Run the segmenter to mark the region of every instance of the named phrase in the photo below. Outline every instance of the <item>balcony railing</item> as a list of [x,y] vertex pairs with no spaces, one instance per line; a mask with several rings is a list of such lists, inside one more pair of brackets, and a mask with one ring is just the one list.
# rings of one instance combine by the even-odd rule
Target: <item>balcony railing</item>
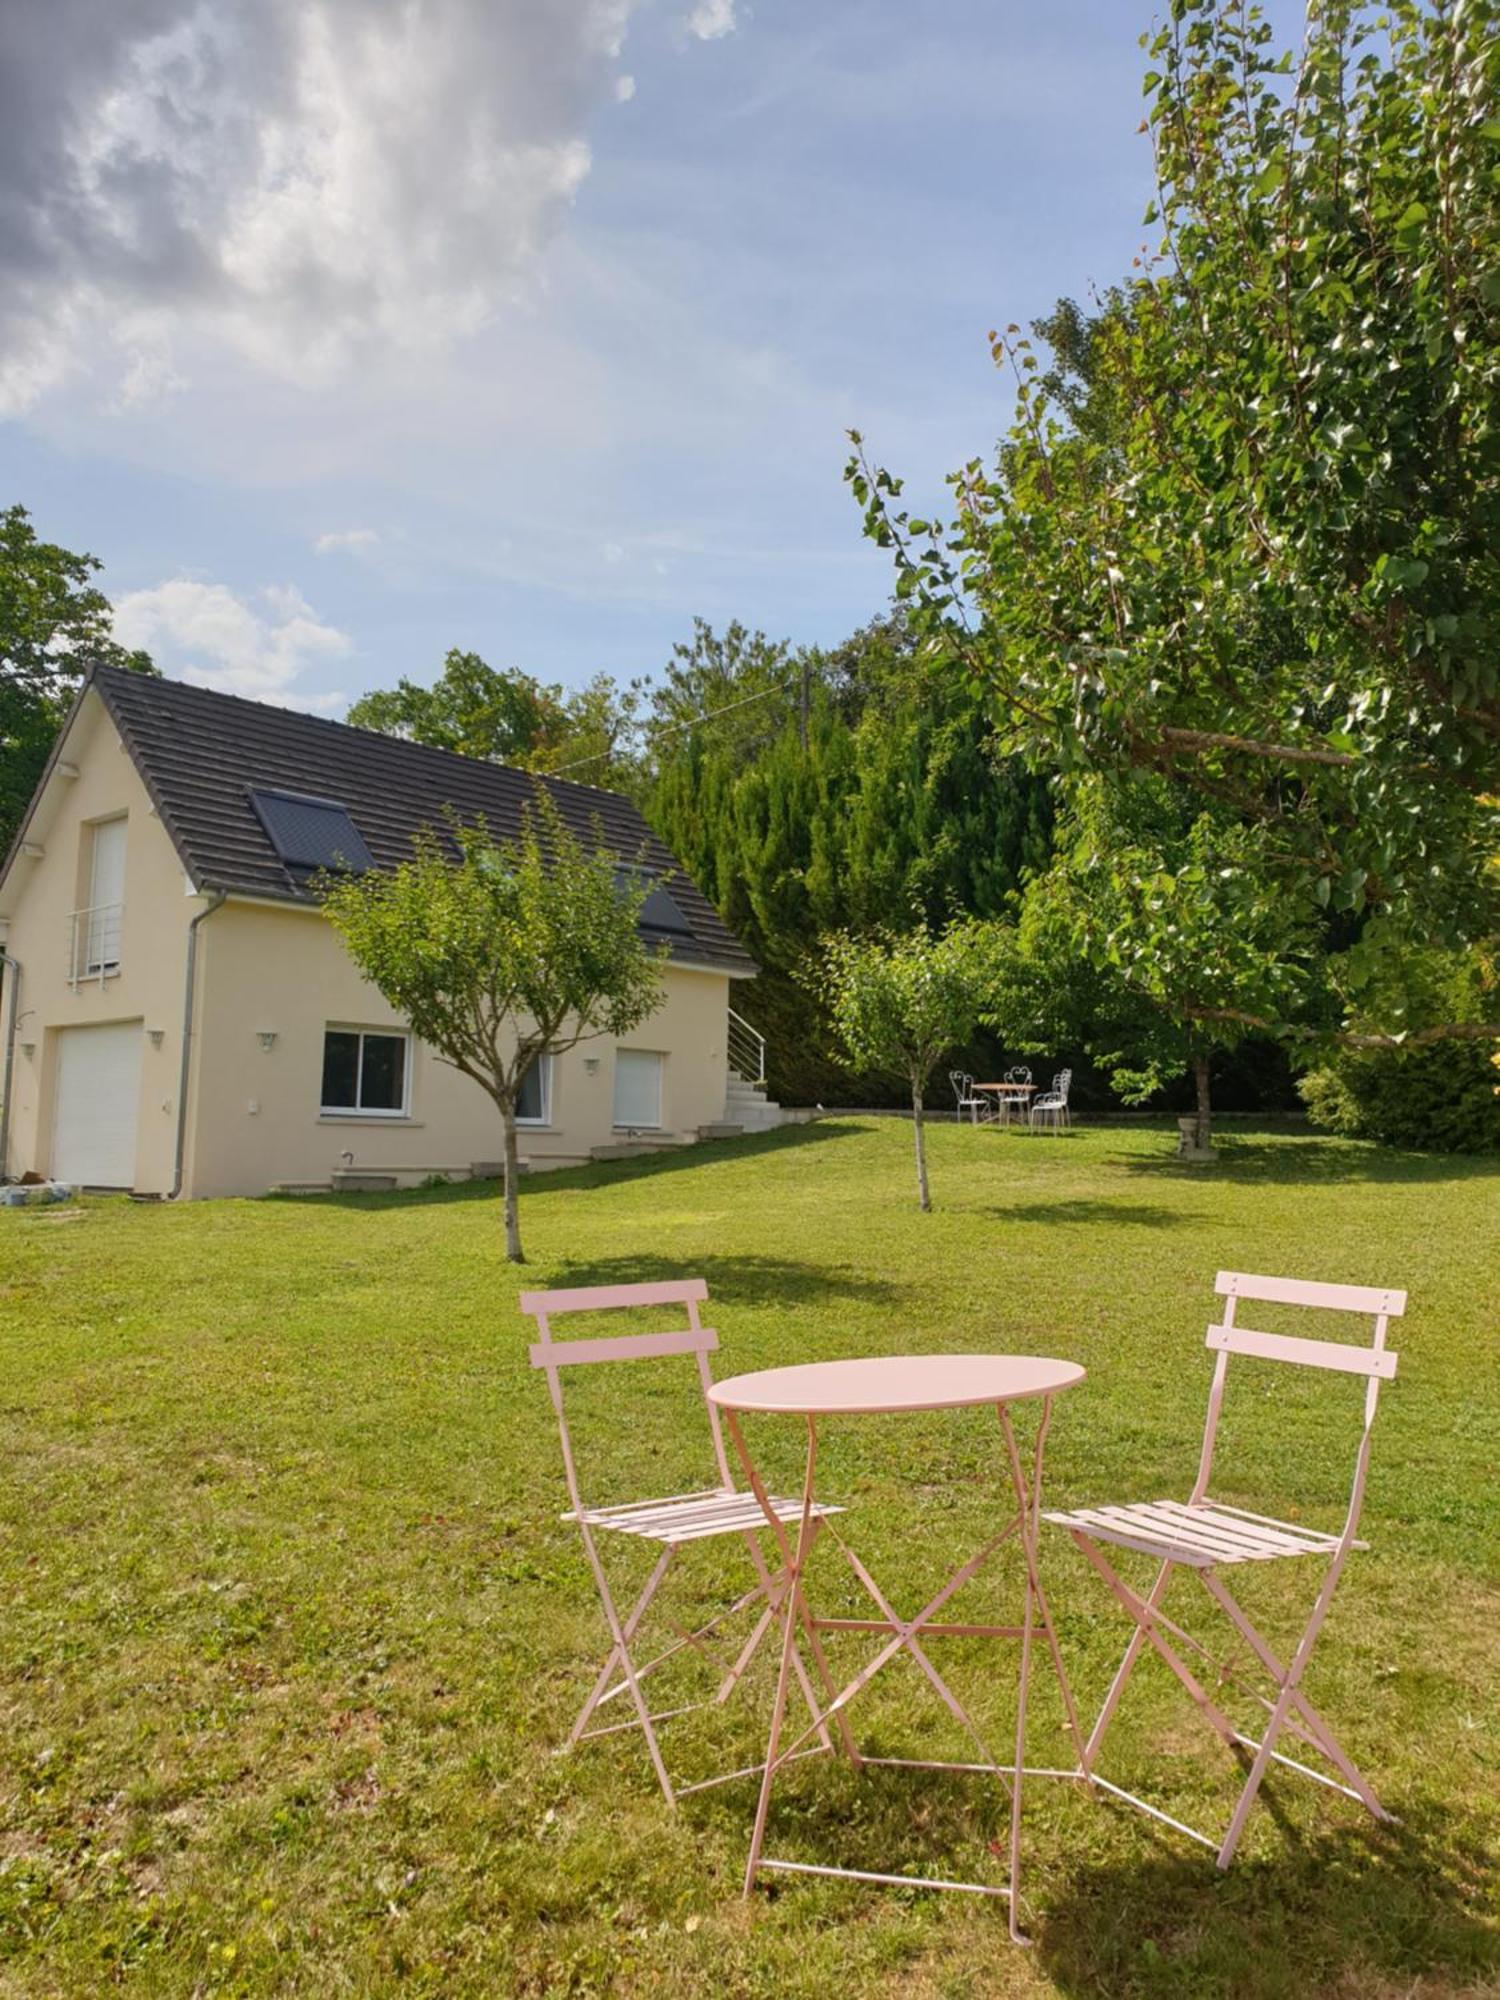
[[745,1082],[758,1085],[765,1083],[765,1037],[731,1007],[728,1011],[727,1047],[729,1064]]
[[74,986],[94,982],[101,984],[119,973],[123,904],[118,902],[93,906],[73,911],[70,920],[69,955],[69,980]]

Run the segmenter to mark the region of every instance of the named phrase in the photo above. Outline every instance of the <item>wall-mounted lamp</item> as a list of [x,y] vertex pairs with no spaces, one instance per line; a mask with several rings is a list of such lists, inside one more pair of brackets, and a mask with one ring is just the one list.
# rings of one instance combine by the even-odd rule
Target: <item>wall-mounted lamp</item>
[[596,1056],[588,1056],[584,1058],[585,1072],[591,1076],[598,1074],[600,1066],[600,1059]]
[[36,1048],[35,1042],[24,1042],[20,1044],[22,1055],[29,1061],[34,1059]]
[[270,1030],[258,1031],[257,1038],[263,1051],[269,1052],[273,1049],[277,1039],[277,1032]]
[[154,1049],[161,1049],[164,1037],[164,1030],[160,1028],[147,1028],[146,1034]]

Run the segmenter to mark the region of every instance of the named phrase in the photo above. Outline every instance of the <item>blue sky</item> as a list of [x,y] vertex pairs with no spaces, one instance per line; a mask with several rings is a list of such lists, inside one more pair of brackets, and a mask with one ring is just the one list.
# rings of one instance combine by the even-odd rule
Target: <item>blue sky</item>
[[25,502],[43,535],[99,553],[125,638],[150,645],[167,671],[332,713],[365,688],[434,675],[454,644],[562,683],[656,671],[697,614],[801,641],[833,641],[882,608],[890,579],[840,481],[849,424],[923,496],[1003,429],[1009,400],[988,359],[985,332],[1122,275],[1143,238],[1150,154],[1139,132],[1142,12],[1120,0],[957,0],[924,9],[883,0],[424,0],[118,0],[105,18],[86,0],[56,0],[9,53],[13,89],[45,72],[50,95],[26,97],[34,188],[13,170],[0,221],[0,278],[11,277],[0,325],[0,499]]

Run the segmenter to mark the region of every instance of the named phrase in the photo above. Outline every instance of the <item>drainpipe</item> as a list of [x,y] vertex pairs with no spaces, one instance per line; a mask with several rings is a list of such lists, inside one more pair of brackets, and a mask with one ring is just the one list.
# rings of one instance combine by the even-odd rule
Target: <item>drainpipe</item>
[[204,908],[191,919],[188,928],[181,1058],[175,1144],[173,1182],[166,1198],[173,1201],[180,1195],[184,1173],[187,1109],[190,1075],[193,1014],[194,1010],[198,927],[225,901],[225,891],[212,892]]
[[8,1005],[3,1077],[0,1081],[0,1183],[8,1178],[8,1151],[11,1117],[15,1041],[18,1021],[18,1006],[21,965],[8,951],[0,949],[0,966],[4,966]]

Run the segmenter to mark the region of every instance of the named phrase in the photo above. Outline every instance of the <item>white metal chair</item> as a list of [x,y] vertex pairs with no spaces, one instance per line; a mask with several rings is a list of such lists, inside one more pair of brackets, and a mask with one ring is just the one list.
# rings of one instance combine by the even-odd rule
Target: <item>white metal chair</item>
[[1035,1098],[1031,1104],[1030,1123],[1034,1128],[1040,1119],[1050,1120],[1054,1130],[1070,1125],[1069,1096],[1072,1074],[1070,1068],[1057,1073],[1054,1077],[1051,1091]]
[[972,1123],[977,1124],[989,1119],[993,1115],[994,1107],[987,1097],[975,1091],[975,1081],[972,1075],[955,1069],[949,1073],[950,1085],[954,1091],[957,1104],[957,1118],[960,1123],[966,1111],[970,1113]]
[[[706,1355],[718,1348],[718,1332],[701,1324],[698,1307],[707,1297],[706,1280],[698,1279],[522,1293],[520,1311],[535,1319],[540,1338],[528,1351],[532,1367],[545,1370],[558,1423],[571,1510],[560,1518],[578,1524],[613,1643],[568,1739],[569,1749],[589,1738],[640,1727],[666,1801],[761,1769],[758,1765],[686,1786],[674,1786],[662,1757],[655,1725],[673,1716],[727,1701],[780,1612],[789,1585],[779,1551],[772,1571],[757,1536],[768,1529],[766,1514],[755,1493],[737,1491],[730,1473],[716,1407],[707,1399],[711,1382]],[[693,1493],[601,1507],[584,1505],[564,1409],[562,1371],[582,1365],[695,1355],[719,1483]],[[632,1649],[645,1616],[677,1552],[688,1544],[727,1535],[742,1536],[757,1580],[725,1611],[690,1633],[675,1625],[676,1641],[638,1667]],[[713,1697],[653,1715],[641,1687],[648,1675],[690,1646],[713,1661],[706,1636],[759,1601],[764,1607],[733,1663],[714,1661],[722,1677]],[[685,1305],[689,1325],[676,1331],[558,1340],[550,1322],[561,1314],[668,1305]],[[637,1600],[622,1617],[599,1552],[598,1537],[609,1534],[654,1544],[661,1552]],[[594,1712],[627,1692],[636,1713],[633,1721],[589,1728]],[[809,1628],[806,1637],[829,1700],[833,1695],[818,1634]],[[802,1499],[768,1499],[778,1520],[800,1521]],[[796,1671],[809,1710],[818,1715],[816,1700],[798,1655]],[[818,1503],[812,1511],[819,1519],[844,1510]],[[819,1729],[821,1747],[831,1747],[826,1730]]]
[[[1350,1550],[1368,1545],[1355,1539],[1364,1493],[1379,1384],[1395,1377],[1398,1356],[1384,1347],[1388,1322],[1405,1312],[1406,1292],[1220,1272],[1214,1289],[1226,1300],[1221,1321],[1208,1328],[1207,1345],[1217,1353],[1197,1477],[1187,1502],[1159,1501],[1045,1512],[1044,1519],[1068,1529],[1075,1543],[1137,1625],[1085,1746],[1083,1770],[1100,1788],[1217,1851],[1218,1867],[1228,1868],[1270,1761],[1362,1802],[1380,1821],[1391,1818],[1301,1688],[1303,1675]],[[1208,1499],[1228,1362],[1231,1354],[1365,1376],[1363,1430],[1344,1527],[1337,1536]],[[1219,1842],[1100,1777],[1094,1767],[1101,1743],[1145,1644],[1157,1653],[1228,1748],[1251,1752],[1253,1761],[1226,1832]],[[1219,1679],[1232,1678],[1223,1662],[1160,1608],[1175,1568],[1191,1570],[1252,1652],[1274,1689],[1274,1699],[1254,1693],[1270,1714],[1260,1740],[1239,1731],[1197,1679],[1177,1650],[1177,1642],[1207,1658]],[[1324,1556],[1329,1564],[1305,1629],[1285,1662],[1259,1633],[1219,1577],[1225,1567]],[[1370,1345],[1258,1332],[1235,1325],[1235,1305],[1242,1299],[1371,1316],[1374,1326]],[[1124,1582],[1103,1554],[1099,1544],[1140,1552],[1160,1563],[1154,1582],[1143,1596]],[[1285,1728],[1333,1767],[1343,1782],[1279,1752],[1274,1746]]]
[[[1023,1097],[1004,1092],[999,1099],[1002,1110],[1002,1121],[1007,1124],[1029,1112],[1029,1102]],[[1033,1079],[1031,1069],[1024,1065],[1016,1065],[1005,1072],[1003,1081],[1018,1091],[1030,1088]]]

